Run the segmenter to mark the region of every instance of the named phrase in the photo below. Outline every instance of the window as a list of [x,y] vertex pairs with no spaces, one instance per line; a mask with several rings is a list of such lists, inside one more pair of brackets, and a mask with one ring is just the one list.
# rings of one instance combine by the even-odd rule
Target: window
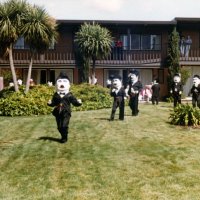
[[161,48],[161,39],[160,35],[142,35],[141,38],[141,49],[144,50],[160,50]]
[[121,75],[121,70],[109,70],[108,73],[108,77],[110,77],[112,75],[116,76]]
[[14,43],[14,47],[12,48],[17,49],[29,49],[29,45],[25,43],[24,38],[25,37],[19,37],[15,44]]
[[122,42],[123,46],[123,50],[157,50],[161,50],[161,35],[147,35],[135,34],[131,34],[129,39],[128,35],[122,35],[121,34],[120,39]]
[[128,36],[126,35],[122,35],[121,34],[120,39],[122,42],[123,50],[128,50],[128,44],[129,46],[128,41]]
[[14,45],[14,49],[24,49],[24,38],[23,37],[19,37],[17,41]]
[[138,34],[131,34],[130,37],[130,49],[133,50],[139,50],[140,48],[140,35]]
[[143,50],[147,50],[151,49],[151,36],[149,35],[142,35],[141,38],[141,49]]

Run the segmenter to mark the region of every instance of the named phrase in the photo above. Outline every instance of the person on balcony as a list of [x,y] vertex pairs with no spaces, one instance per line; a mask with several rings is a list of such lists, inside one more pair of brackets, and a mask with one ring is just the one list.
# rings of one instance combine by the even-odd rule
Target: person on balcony
[[192,42],[192,38],[191,40],[190,36],[187,36],[187,39],[185,41],[185,57],[188,58],[189,57],[189,53],[191,46]]
[[129,85],[128,85],[126,90],[130,98],[129,99],[129,107],[131,108],[132,112],[132,116],[137,116],[139,112],[138,105],[139,98],[139,94],[142,90],[143,86],[142,88],[142,83],[138,80],[139,76],[139,72],[136,70],[130,70],[129,79],[130,77]]
[[185,38],[183,35],[180,40],[180,55],[183,56],[185,55]]
[[123,44],[121,40],[117,40],[115,43],[115,44],[117,51],[117,58],[118,60],[122,60],[123,58]]

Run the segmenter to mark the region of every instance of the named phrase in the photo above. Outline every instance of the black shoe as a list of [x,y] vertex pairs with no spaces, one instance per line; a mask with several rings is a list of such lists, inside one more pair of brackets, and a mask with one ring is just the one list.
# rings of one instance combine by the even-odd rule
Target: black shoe
[[66,143],[67,142],[67,138],[62,138],[60,141],[60,143]]

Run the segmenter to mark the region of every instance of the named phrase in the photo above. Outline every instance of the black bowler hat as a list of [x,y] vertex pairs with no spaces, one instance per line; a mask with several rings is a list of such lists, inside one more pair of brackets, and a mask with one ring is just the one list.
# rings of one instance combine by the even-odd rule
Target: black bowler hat
[[196,78],[200,79],[200,76],[198,75],[194,75],[193,78]]
[[132,74],[136,74],[134,75],[139,76],[139,71],[135,70],[136,69],[131,69],[129,72]]
[[122,79],[122,77],[120,75],[116,75],[112,78],[115,79],[123,80]]
[[179,73],[175,73],[174,76],[175,77],[176,76],[180,77],[180,74]]
[[109,76],[110,81],[111,80],[115,77],[112,73],[110,76]]
[[70,81],[68,76],[67,76],[66,72],[63,71],[62,70],[56,80],[61,79],[68,79]]

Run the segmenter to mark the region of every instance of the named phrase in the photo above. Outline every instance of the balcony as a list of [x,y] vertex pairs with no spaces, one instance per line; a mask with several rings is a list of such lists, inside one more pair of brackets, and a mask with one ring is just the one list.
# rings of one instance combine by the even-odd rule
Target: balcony
[[195,49],[191,49],[188,57],[186,56],[180,56],[180,65],[200,65],[200,52],[199,48]]
[[[162,67],[162,62],[166,59],[166,54],[161,51],[152,50],[134,51],[129,51],[121,50],[123,51],[113,52],[106,58],[101,60],[96,60],[96,65],[99,67],[127,67],[134,66],[149,67],[153,66]],[[55,66],[58,65],[75,66],[76,61],[75,60],[75,54],[72,52],[58,52],[53,50],[44,53],[44,54],[34,54],[33,66],[40,65],[46,66],[51,65]],[[199,49],[191,49],[190,52],[189,57],[180,57],[180,65],[200,65],[200,53]],[[30,54],[27,50],[21,51],[16,51],[16,49],[13,53],[14,63],[16,65],[28,65],[29,63]],[[0,66],[8,66],[9,62],[8,57],[6,58],[0,58]]]
[[[96,64],[100,66],[111,65],[119,66],[124,65],[122,66],[129,65],[147,64],[160,63],[161,61],[161,53],[158,51],[127,51],[119,51],[121,52],[116,52],[112,53],[106,58],[102,60],[98,60],[97,59]],[[35,54],[34,57],[33,63],[36,64],[53,64],[57,65],[62,64],[71,65],[75,65],[75,56],[73,52],[58,52],[50,51],[43,54]],[[17,64],[29,64],[30,54],[28,51],[23,51],[19,52],[15,51],[13,53],[14,63]],[[8,58],[0,58],[0,65],[10,64],[9,63]]]

